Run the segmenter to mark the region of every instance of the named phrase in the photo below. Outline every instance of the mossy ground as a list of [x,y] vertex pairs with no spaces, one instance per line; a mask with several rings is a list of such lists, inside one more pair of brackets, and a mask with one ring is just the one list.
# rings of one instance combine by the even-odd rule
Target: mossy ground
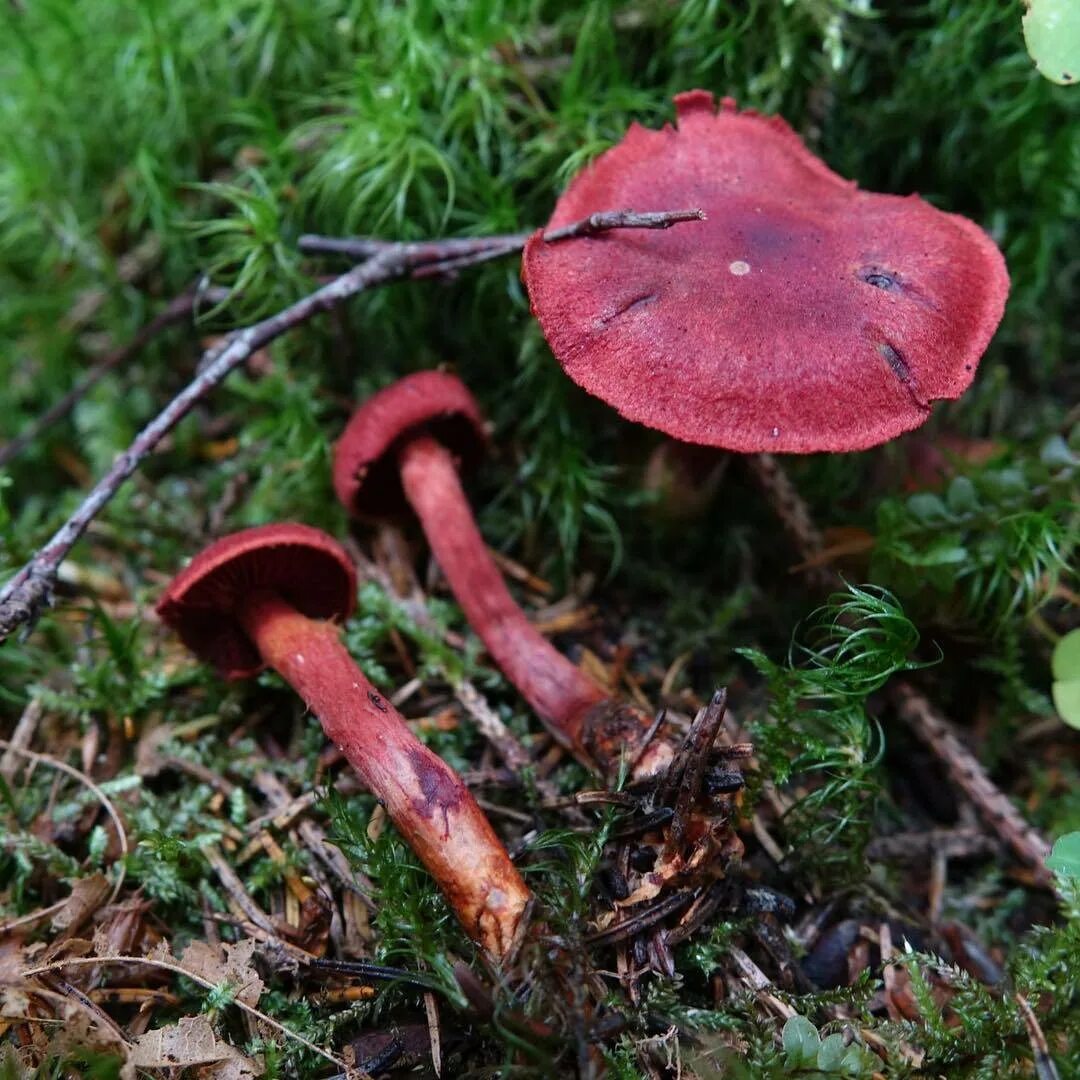
[[[912,192],[982,223],[1005,251],[1013,286],[1005,319],[970,392],[906,441],[863,454],[795,459],[790,473],[830,539],[846,542],[843,575],[868,585],[806,624],[827,597],[806,587],[768,509],[734,462],[705,513],[690,522],[663,521],[641,478],[659,436],[629,426],[566,381],[533,322],[512,260],[436,281],[380,289],[286,337],[188,417],[97,521],[68,562],[58,604],[27,639],[0,648],[0,732],[8,739],[29,704],[41,710],[31,747],[84,770],[118,806],[131,844],[121,900],[141,899],[142,944],[240,938],[207,851],[223,851],[258,905],[284,918],[290,878],[321,874],[339,923],[331,944],[435,979],[450,1075],[665,1075],[809,1072],[777,1043],[780,1015],[738,982],[730,949],[748,949],[789,1006],[821,1027],[866,1041],[887,1075],[1030,1075],[1032,1052],[1014,990],[1036,1008],[1062,1075],[1080,1075],[1080,923],[1075,902],[1056,910],[1004,856],[953,862],[931,927],[927,870],[866,859],[875,836],[967,822],[968,807],[891,715],[886,689],[910,665],[933,702],[965,729],[995,779],[1049,836],[1080,828],[1080,744],[1049,704],[1049,648],[1078,621],[1076,574],[1080,372],[1080,91],[1042,80],[1023,48],[1019,4],[810,0],[607,3],[174,0],[170,3],[45,0],[0,7],[0,430],[9,438],[60,396],[104,348],[126,341],[166,300],[203,275],[234,292],[196,325],[169,332],[112,375],[0,474],[0,570],[20,566],[160,405],[191,376],[200,341],[301,296],[325,267],[296,253],[301,232],[397,239],[514,231],[544,222],[564,181],[636,121],[655,126],[670,118],[672,93],[699,86],[786,118],[833,168],[873,191]],[[800,920],[832,903],[836,917],[922,928],[929,953],[941,922],[963,923],[1006,971],[994,987],[923,955],[906,965],[915,1016],[884,1008],[880,964],[843,989],[807,993],[761,943],[760,916],[738,910],[675,950],[677,977],[646,982],[644,1001],[631,1007],[612,982],[609,1008],[623,1027],[588,1031],[567,989],[613,959],[580,943],[604,901],[596,883],[613,817],[588,812],[589,829],[578,833],[531,788],[480,787],[544,901],[551,930],[579,949],[581,969],[507,980],[490,1021],[467,1012],[450,961],[476,956],[390,830],[368,838],[373,802],[361,793],[319,799],[309,815],[372,880],[366,916],[290,826],[267,833],[279,844],[244,850],[269,806],[264,772],[295,796],[330,778],[318,729],[274,678],[228,687],[189,660],[150,614],[165,579],[211,536],[250,524],[292,518],[347,534],[329,483],[329,449],[355,401],[405,372],[450,363],[492,417],[497,455],[469,485],[488,542],[577,601],[559,645],[626,669],[649,704],[688,713],[719,684],[760,750],[744,805],[745,879],[791,894]],[[523,740],[537,727],[520,700],[489,665],[429,566],[421,536],[408,531],[408,557],[380,555],[380,564],[417,571],[428,596],[426,625],[377,582],[365,584],[347,642],[386,691],[421,680],[404,707],[437,751],[481,783],[491,761],[453,693],[468,678]],[[116,839],[94,796],[50,767],[18,765],[1,784],[0,921],[62,901],[76,883],[117,864]],[[407,982],[350,1005],[321,999],[317,980],[266,970],[260,1010],[335,1052],[367,1032],[426,1020],[420,992]],[[153,1023],[199,1013],[276,1075],[319,1075],[320,1059],[230,1010],[227,980],[216,996],[174,977]],[[44,1076],[115,1073],[91,1015],[81,1049],[50,1040],[47,1006],[33,1025],[8,1007],[0,1031]],[[952,446],[944,490],[911,466],[929,447]],[[32,952],[63,935],[44,921],[4,935]],[[784,855],[775,864],[750,825],[756,813]],[[552,778],[566,792],[585,785],[584,773],[562,764]],[[542,1039],[521,1014],[551,1025]]]

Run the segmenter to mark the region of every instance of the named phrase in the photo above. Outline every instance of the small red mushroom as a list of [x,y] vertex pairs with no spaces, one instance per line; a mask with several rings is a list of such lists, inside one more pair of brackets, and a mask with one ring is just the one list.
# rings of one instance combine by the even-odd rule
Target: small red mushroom
[[726,98],[717,112],[712,95],[699,89],[675,97],[678,126],[655,131],[633,124],[624,139],[577,176],[559,200],[547,231],[616,205],[635,208],[699,205],[707,219],[691,228],[666,231],[612,231],[587,239],[548,244],[541,229],[526,244],[522,271],[534,311],[557,358],[572,379],[627,417],[688,442],[747,452],[850,451],[874,446],[925,422],[933,400],[956,398],[966,389],[1003,313],[1009,282],[1002,254],[983,230],[966,218],[938,210],[921,199],[863,192],[815,157],[783,119],[742,111]]
[[[556,650],[531,624],[511,596],[484,543],[459,480],[459,466],[476,460],[487,445],[482,418],[470,393],[455,376],[429,370],[406,377],[370,398],[355,412],[334,450],[334,486],[340,500],[354,516],[377,518],[396,515],[409,505],[419,518],[431,548],[469,622],[506,676],[520,691],[551,733],[585,763],[611,776],[618,768],[623,755],[633,760],[651,723],[649,718],[631,705],[613,699]],[[645,775],[665,766],[671,752],[665,743],[653,742],[637,762],[636,775]]]
[[503,956],[512,944],[530,894],[492,828],[458,775],[415,737],[396,710],[367,680],[341,642],[332,620],[350,615],[356,596],[356,573],[345,551],[326,534],[304,525],[287,523],[247,529],[212,543],[175,577],[157,605],[158,613],[191,650],[229,679],[250,677],[269,665],[295,689],[318,717],[328,738],[338,746],[437,882],[466,931],[493,955]]

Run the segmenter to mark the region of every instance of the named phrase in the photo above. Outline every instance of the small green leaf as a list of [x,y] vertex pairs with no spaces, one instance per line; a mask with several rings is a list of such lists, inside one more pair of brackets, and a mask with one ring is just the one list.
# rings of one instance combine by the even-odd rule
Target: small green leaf
[[1080,878],[1080,832],[1072,832],[1062,836],[1055,841],[1051,854],[1045,860],[1046,866],[1054,872],[1065,877]]
[[1040,450],[1040,459],[1043,464],[1052,467],[1072,467],[1080,464],[1080,460],[1063,437],[1059,434],[1053,434],[1042,446]]
[[1062,720],[1069,726],[1080,729],[1080,678],[1066,681],[1055,681],[1051,688],[1052,697],[1055,709]]
[[799,1015],[794,1015],[786,1022],[782,1034],[783,1047],[787,1056],[787,1063],[790,1068],[812,1067],[816,1065],[820,1042],[818,1031],[810,1021]]
[[1080,629],[1076,629],[1064,635],[1057,643],[1054,649],[1051,662],[1052,675],[1055,680],[1061,681],[1080,680]]
[[1055,709],[1066,724],[1080,729],[1080,630],[1073,630],[1059,640],[1052,655],[1051,665],[1054,681],[1051,688]]
[[1062,85],[1072,85],[1080,79],[1080,4],[1075,0],[1026,0],[1028,9],[1022,20],[1026,47],[1040,73],[1049,80]]
[[834,1073],[840,1070],[847,1049],[842,1034],[834,1033],[825,1038],[821,1043],[817,1053],[816,1064],[818,1069],[827,1073]]
[[908,511],[915,517],[925,524],[948,521],[950,516],[945,504],[941,498],[931,493],[921,492],[910,497],[907,502]]
[[950,509],[957,513],[970,513],[978,510],[980,505],[979,499],[974,484],[967,476],[957,476],[951,481],[946,494],[946,501]]
[[911,560],[912,564],[926,567],[956,565],[969,561],[971,557],[966,547],[956,543],[948,537],[941,537],[932,544],[924,553],[917,555]]

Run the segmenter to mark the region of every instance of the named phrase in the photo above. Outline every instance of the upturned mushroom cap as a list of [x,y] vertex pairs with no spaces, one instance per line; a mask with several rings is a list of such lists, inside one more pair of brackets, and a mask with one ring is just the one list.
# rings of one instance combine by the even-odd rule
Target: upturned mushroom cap
[[246,529],[226,536],[203,550],[174,578],[157,605],[158,614],[199,658],[211,664],[226,678],[244,678],[258,673],[265,665],[235,614],[245,598],[258,591],[273,591],[306,616],[316,619],[346,618],[354,609],[357,583],[354,566],[342,546],[320,530],[297,523],[281,523]]
[[599,211],[630,207],[637,211],[703,208],[708,219],[663,231],[613,230],[594,238],[548,243],[536,232],[525,248],[523,272],[533,309],[554,352],[571,378],[626,417],[684,440],[741,451],[845,451],[871,447],[925,422],[933,399],[955,399],[966,389],[1003,313],[1009,282],[1002,254],[982,229],[964,217],[939,211],[921,199],[863,192],[815,158],[783,119],[738,110],[730,98],[716,112],[711,94],[694,90],[675,97],[678,126],[655,131],[633,124],[624,139],[576,177],[559,201],[548,228],[556,228]]
[[340,502],[354,515],[375,517],[396,516],[408,511],[399,476],[396,451],[416,434],[429,433],[456,455],[463,467],[471,467],[483,454],[487,443],[480,409],[464,384],[452,375],[437,371],[426,371],[404,377],[365,401],[353,414],[334,450],[333,483]]

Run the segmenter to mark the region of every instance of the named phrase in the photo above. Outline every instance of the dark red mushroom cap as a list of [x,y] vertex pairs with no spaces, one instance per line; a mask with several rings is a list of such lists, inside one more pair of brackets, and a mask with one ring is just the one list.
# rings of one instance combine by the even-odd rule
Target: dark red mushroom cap
[[306,616],[317,619],[347,618],[354,608],[357,588],[355,568],[346,552],[336,541],[318,529],[295,523],[281,523],[246,529],[226,536],[203,550],[174,578],[157,605],[158,614],[199,658],[212,664],[227,678],[241,678],[257,674],[264,666],[258,652],[235,615],[238,606],[252,593],[270,589]]
[[625,416],[684,440],[741,451],[844,451],[871,447],[925,422],[933,399],[956,398],[966,389],[1002,315],[1009,284],[1002,254],[982,229],[962,216],[941,212],[916,196],[903,197],[862,192],[815,157],[782,119],[738,110],[728,98],[716,112],[711,94],[696,90],[675,97],[678,126],[655,131],[633,124],[624,139],[576,177],[559,201],[548,228],[563,226],[598,211],[629,208],[640,212],[701,207],[708,218],[662,231],[614,230],[592,238],[545,244],[540,231],[526,244],[523,272],[533,309],[554,352],[571,378]]
[[438,371],[426,371],[404,377],[365,401],[353,414],[334,450],[333,483],[340,502],[353,514],[372,517],[395,516],[408,511],[399,476],[397,450],[416,434],[429,433],[458,457],[463,467],[470,467],[484,454],[486,439],[482,415],[472,395],[457,377]]

